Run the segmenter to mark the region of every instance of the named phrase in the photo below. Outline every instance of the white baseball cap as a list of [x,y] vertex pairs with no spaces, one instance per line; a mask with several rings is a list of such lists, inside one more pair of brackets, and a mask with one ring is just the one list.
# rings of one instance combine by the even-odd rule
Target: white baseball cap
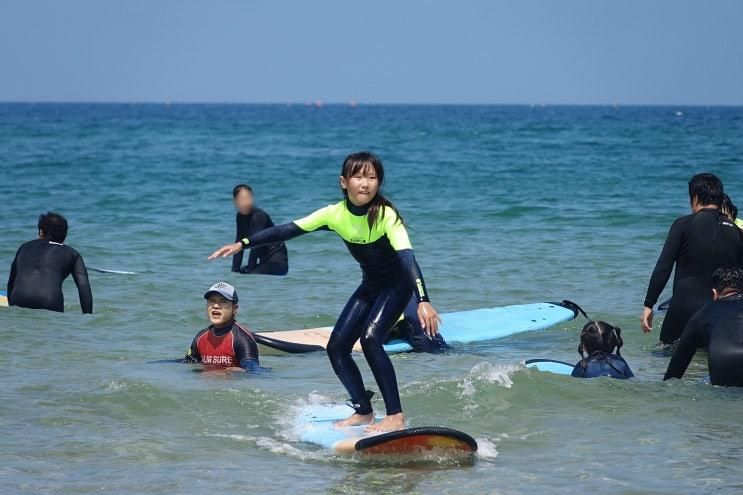
[[204,298],[208,299],[209,295],[216,292],[235,304],[239,303],[238,302],[238,294],[233,286],[224,282],[218,282],[210,287],[208,291],[204,294]]

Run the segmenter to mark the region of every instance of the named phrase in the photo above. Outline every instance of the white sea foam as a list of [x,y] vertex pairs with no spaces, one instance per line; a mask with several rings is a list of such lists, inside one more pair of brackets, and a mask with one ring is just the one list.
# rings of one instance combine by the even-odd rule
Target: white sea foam
[[494,383],[509,389],[513,384],[509,374],[519,369],[519,366],[511,365],[494,365],[489,362],[481,362],[474,366],[463,380],[457,386],[462,390],[461,397],[472,397],[477,391],[477,384],[482,383],[489,384]]
[[280,441],[270,437],[260,436],[255,437],[253,436],[237,434],[208,434],[207,436],[226,438],[240,442],[249,443],[274,454],[283,455],[302,460],[309,460],[320,461],[327,458],[327,453],[317,451],[317,452],[302,450],[288,443]]
[[486,438],[476,438],[478,446],[478,450],[477,454],[479,458],[483,459],[487,459],[491,460],[496,458],[498,454],[495,443],[490,440]]
[[113,392],[126,391],[129,387],[128,383],[111,379],[105,381],[101,384],[104,390],[108,392]]
[[311,391],[306,398],[302,397],[298,398],[293,405],[287,408],[285,413],[277,418],[278,433],[286,440],[295,442],[299,440],[303,431],[304,426],[299,419],[302,409],[312,406],[331,404],[335,401],[330,397],[313,391]]

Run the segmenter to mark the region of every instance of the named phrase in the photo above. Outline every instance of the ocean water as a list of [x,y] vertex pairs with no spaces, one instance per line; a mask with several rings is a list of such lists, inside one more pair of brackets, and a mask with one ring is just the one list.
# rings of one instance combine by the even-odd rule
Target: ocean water
[[[90,267],[135,271],[133,276],[90,273],[96,314],[82,317],[73,281],[65,282],[66,314],[10,308],[0,309],[0,330],[5,350],[0,355],[0,485],[3,493],[192,493],[242,491],[261,493],[608,493],[739,493],[743,490],[742,391],[705,385],[706,357],[698,354],[683,381],[660,382],[669,357],[654,348],[658,333],[642,335],[638,320],[649,276],[671,221],[689,211],[685,182],[698,171],[719,173],[733,199],[743,204],[743,108],[699,107],[362,106],[5,104],[0,106],[0,279],[5,280],[17,246],[34,237],[38,214],[49,209],[63,212],[71,222],[67,243],[79,250]],[[580,303],[590,315],[623,327],[624,353],[638,378],[632,381],[576,380],[524,369],[523,360],[539,357],[576,361],[580,319],[541,332],[456,348],[444,356],[395,355],[403,403],[411,424],[449,425],[474,435],[482,448],[472,463],[443,458],[429,463],[335,457],[298,441],[290,420],[302,404],[346,400],[324,353],[296,356],[265,354],[261,363],[273,370],[261,376],[198,373],[190,366],[153,361],[179,358],[206,322],[202,293],[218,279],[235,284],[241,296],[240,321],[258,330],[329,326],[360,279],[358,268],[333,233],[315,233],[289,242],[290,274],[284,278],[232,275],[228,261],[206,262],[211,251],[235,238],[230,191],[237,182],[250,182],[262,207],[280,224],[339,200],[337,178],[344,155],[362,149],[371,149],[384,159],[389,177],[384,189],[404,215],[435,306],[441,311],[567,299]],[[365,364],[360,365],[370,388],[376,388]]]

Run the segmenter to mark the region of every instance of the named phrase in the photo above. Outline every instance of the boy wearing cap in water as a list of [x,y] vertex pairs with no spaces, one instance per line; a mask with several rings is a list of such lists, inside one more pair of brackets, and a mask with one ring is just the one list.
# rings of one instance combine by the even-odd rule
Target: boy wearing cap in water
[[248,371],[259,371],[259,357],[257,345],[251,332],[235,320],[238,309],[238,296],[233,286],[223,282],[219,282],[211,287],[203,296],[207,301],[206,313],[211,325],[198,333],[191,344],[184,361],[190,363],[199,363],[214,367],[226,368],[238,366]]

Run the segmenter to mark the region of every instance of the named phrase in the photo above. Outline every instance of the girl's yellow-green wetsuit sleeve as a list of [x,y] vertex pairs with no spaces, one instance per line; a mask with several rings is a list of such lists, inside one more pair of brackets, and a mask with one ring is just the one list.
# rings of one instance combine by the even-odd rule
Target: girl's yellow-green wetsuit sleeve
[[402,275],[408,276],[413,285],[418,302],[425,302],[429,301],[423,277],[415,257],[405,226],[391,207],[383,206],[378,219],[370,228],[365,208],[350,206],[356,211],[352,212],[346,200],[324,207],[301,219],[261,231],[250,237],[240,240],[246,248],[284,241],[317,230],[329,230],[335,232],[343,240],[352,256],[359,262],[365,279],[371,282],[382,282],[396,279]]

